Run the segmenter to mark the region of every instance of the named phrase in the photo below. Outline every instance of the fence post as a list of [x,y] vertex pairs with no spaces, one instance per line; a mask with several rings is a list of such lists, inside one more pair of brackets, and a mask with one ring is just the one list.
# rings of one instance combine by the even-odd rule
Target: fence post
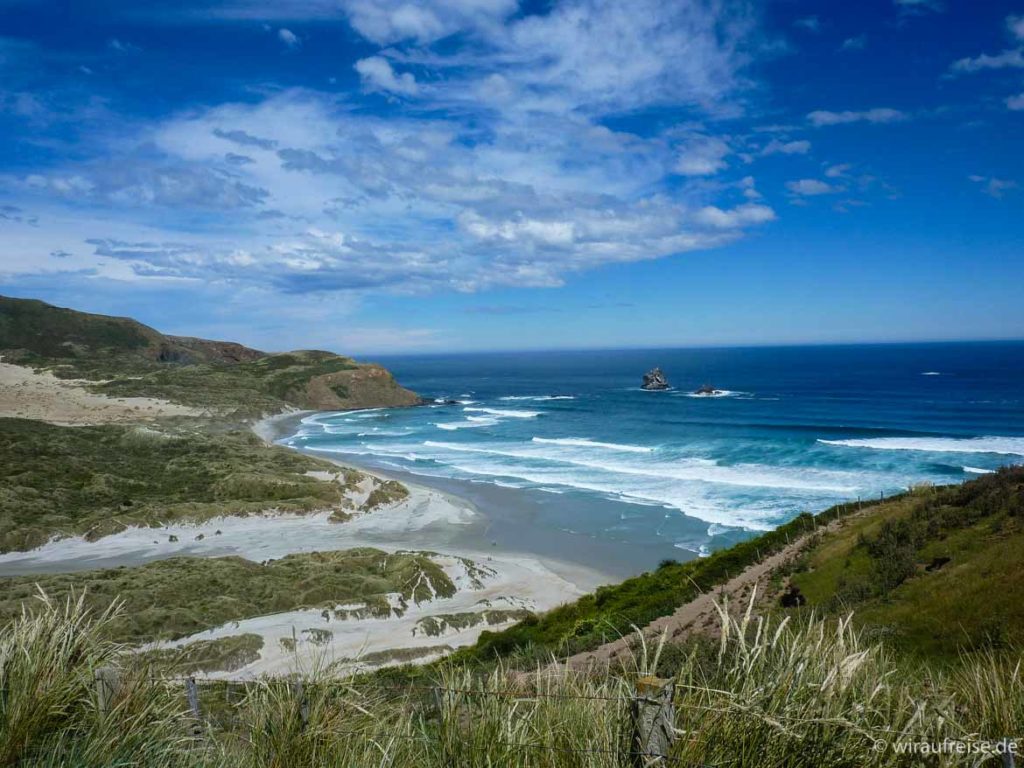
[[186,695],[190,711],[195,721],[191,729],[193,736],[199,736],[202,730],[201,721],[201,713],[199,700],[197,683],[194,677],[190,677],[185,680],[186,691]]
[[107,713],[112,707],[113,702],[119,692],[120,684],[120,676],[118,670],[111,667],[102,667],[96,669],[94,674],[96,689],[98,706],[101,713]]
[[1013,748],[1017,745],[1010,739],[1003,739],[1001,743],[1002,747],[1001,758],[1003,768],[1015,768],[1016,766]]
[[631,751],[632,755],[631,768],[643,768],[665,764],[675,738],[674,681],[647,676],[637,680],[631,709],[632,731]]
[[298,703],[299,713],[301,720],[301,726],[304,731],[308,723],[309,711],[308,701],[304,692],[303,680],[296,678],[293,683],[293,688],[295,697]]

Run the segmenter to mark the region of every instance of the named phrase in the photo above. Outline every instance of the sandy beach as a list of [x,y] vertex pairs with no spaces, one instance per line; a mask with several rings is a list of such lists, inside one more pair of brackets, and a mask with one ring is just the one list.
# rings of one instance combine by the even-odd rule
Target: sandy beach
[[[484,522],[472,504],[453,495],[401,479],[410,492],[405,500],[340,523],[331,520],[330,510],[311,514],[281,514],[274,511],[243,517],[219,517],[199,523],[173,523],[150,528],[133,527],[92,542],[80,536],[55,539],[32,551],[0,554],[0,577],[137,565],[174,556],[240,556],[260,563],[297,553],[370,547],[392,552],[411,550],[438,553],[432,557],[459,587],[456,595],[409,605],[406,611],[384,618],[325,619],[320,608],[262,616],[228,624],[158,647],[177,647],[194,641],[215,639],[241,634],[259,634],[265,643],[259,659],[231,675],[283,674],[313,665],[336,664],[340,672],[366,666],[358,659],[373,653],[378,664],[389,651],[403,651],[402,660],[427,661],[452,648],[473,643],[484,629],[498,629],[515,621],[502,612],[521,610],[542,612],[572,600],[610,579],[604,575],[570,563],[557,563],[528,554],[496,550],[469,550],[454,544],[463,531]],[[270,443],[305,413],[296,411],[271,416],[252,425],[253,431]],[[478,582],[467,577],[465,559],[472,560],[485,574]],[[424,619],[443,629],[429,633],[424,630]],[[459,615],[459,628],[447,627],[450,616]]]

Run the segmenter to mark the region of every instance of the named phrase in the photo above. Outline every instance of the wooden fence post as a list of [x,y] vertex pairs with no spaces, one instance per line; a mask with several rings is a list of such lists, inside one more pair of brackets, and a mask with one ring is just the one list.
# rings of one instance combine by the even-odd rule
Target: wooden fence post
[[194,677],[190,677],[185,680],[186,691],[186,695],[190,711],[195,721],[191,728],[193,736],[199,736],[202,730],[201,719],[201,714],[197,684]]
[[111,667],[102,667],[95,670],[94,676],[95,680],[98,706],[101,713],[109,712],[120,689],[120,676],[119,671]]
[[666,764],[673,743],[675,739],[674,682],[647,675],[637,681],[631,710],[632,730],[631,751],[633,768],[644,768]]
[[1001,758],[1003,768],[1016,768],[1015,756],[1013,749],[1016,745],[1011,739],[1004,739],[1001,743],[1002,747]]
[[293,688],[295,697],[298,703],[299,714],[301,719],[301,726],[303,730],[308,726],[309,711],[308,701],[304,692],[303,680],[296,678],[293,683]]

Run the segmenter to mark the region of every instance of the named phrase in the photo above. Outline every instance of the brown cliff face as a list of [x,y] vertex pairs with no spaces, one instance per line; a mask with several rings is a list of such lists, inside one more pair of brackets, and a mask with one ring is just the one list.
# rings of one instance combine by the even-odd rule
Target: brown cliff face
[[362,364],[354,368],[313,377],[306,385],[300,404],[304,407],[317,410],[341,410],[377,407],[397,407],[417,405],[422,402],[419,396],[398,384],[391,373],[382,367],[372,364]]

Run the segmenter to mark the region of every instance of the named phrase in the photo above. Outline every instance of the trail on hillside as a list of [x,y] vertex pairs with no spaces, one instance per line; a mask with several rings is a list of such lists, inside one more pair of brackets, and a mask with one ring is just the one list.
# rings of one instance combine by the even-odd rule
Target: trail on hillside
[[[713,591],[704,593],[679,607],[674,613],[654,620],[642,629],[645,640],[657,642],[664,633],[668,643],[679,642],[698,632],[716,638],[719,632],[720,620],[715,604],[727,603],[730,612],[742,613],[747,607],[753,589],[757,589],[757,606],[764,606],[775,601],[779,590],[770,590],[771,577],[778,569],[794,560],[816,537],[843,527],[850,521],[877,509],[878,504],[834,520],[796,539],[781,550],[755,563]],[[593,650],[575,654],[559,664],[575,671],[605,671],[614,664],[628,660],[638,639],[634,633],[604,644]]]

